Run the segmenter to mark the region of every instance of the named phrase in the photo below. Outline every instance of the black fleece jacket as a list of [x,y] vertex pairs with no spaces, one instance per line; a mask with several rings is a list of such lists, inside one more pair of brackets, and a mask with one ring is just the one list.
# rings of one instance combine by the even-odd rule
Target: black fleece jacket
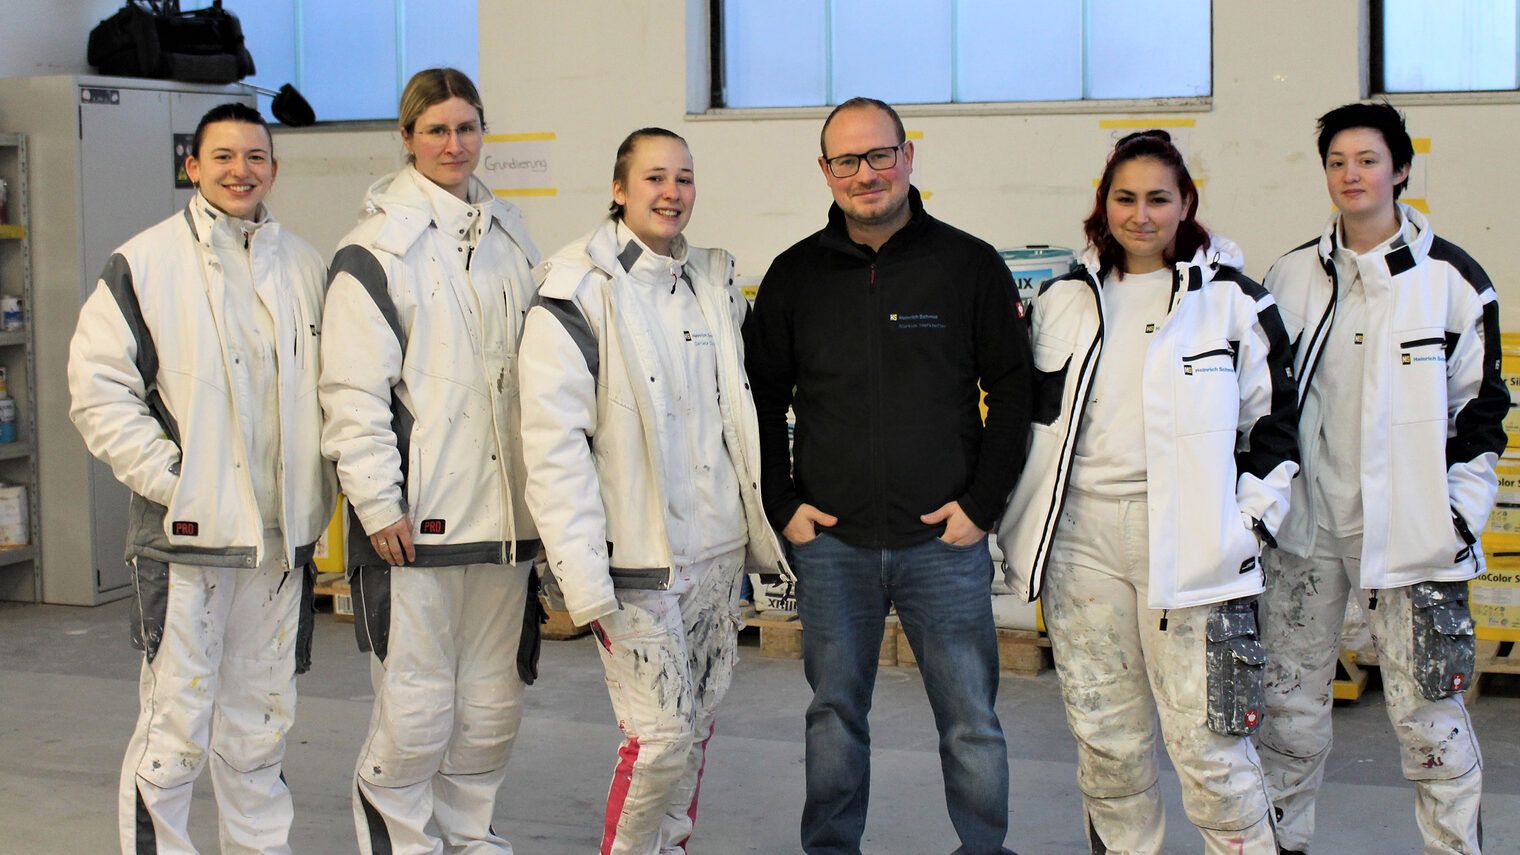
[[[841,209],[832,206],[827,226],[777,256],[764,278],[746,332],[747,368],[758,413],[762,458],[763,498],[772,524],[782,529],[804,501],[840,519],[830,533],[853,545],[871,548],[902,548],[943,534],[944,524],[926,525],[919,518],[956,499],[971,520],[984,529],[994,525],[1022,469],[1027,447],[1032,367],[1029,337],[1010,272],[992,246],[927,214],[916,188],[910,188],[911,220],[877,251],[850,241]],[[789,450],[786,417],[789,405],[796,411],[795,439]],[[986,393],[987,416],[984,425],[978,406],[978,383]]]

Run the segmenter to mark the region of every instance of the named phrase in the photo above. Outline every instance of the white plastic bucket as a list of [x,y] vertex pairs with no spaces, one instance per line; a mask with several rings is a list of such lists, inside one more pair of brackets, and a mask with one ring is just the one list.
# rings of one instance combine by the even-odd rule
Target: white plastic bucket
[[1045,281],[1068,273],[1076,267],[1076,253],[1070,249],[1046,245],[1029,245],[1017,248],[1001,249],[999,253],[1013,276],[1021,301],[1027,304],[1034,298],[1040,285]]

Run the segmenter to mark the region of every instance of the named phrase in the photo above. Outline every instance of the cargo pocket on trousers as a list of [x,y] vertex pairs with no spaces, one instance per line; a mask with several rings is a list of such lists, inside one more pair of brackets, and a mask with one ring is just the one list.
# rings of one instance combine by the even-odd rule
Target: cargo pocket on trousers
[[1264,682],[1265,650],[1259,641],[1255,598],[1242,598],[1217,604],[1209,614],[1206,627],[1207,693],[1207,717],[1210,730],[1223,736],[1250,736],[1260,725],[1265,696]]
[[1428,581],[1412,585],[1410,591],[1412,617],[1413,663],[1416,682],[1425,698],[1432,701],[1440,700],[1464,691],[1470,683],[1475,663],[1475,630],[1468,600],[1468,583],[1464,581]]

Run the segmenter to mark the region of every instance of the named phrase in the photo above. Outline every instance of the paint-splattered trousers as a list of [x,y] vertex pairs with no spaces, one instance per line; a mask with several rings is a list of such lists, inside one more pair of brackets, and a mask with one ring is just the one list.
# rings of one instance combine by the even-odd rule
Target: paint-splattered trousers
[[371,678],[376,692],[369,729],[355,772],[352,808],[362,855],[419,855],[446,852],[473,855],[510,855],[513,847],[491,827],[496,799],[522,716],[523,683],[515,668],[531,561],[506,566],[487,564],[444,567],[391,567],[390,574],[389,623],[385,657],[371,656]]
[[670,855],[684,852],[694,824],[706,749],[714,730],[715,710],[729,687],[736,658],[736,638],[744,551],[742,547],[709,560],[675,569],[669,590],[617,590],[620,610],[593,622],[613,710],[623,737],[608,797],[599,852],[603,855]]
[[1078,783],[1083,795],[1087,833],[1094,855],[1154,855],[1161,852],[1166,821],[1158,781],[1156,722],[1180,781],[1185,812],[1201,833],[1208,854],[1276,855],[1261,764],[1248,738],[1216,734],[1207,727],[1206,623],[1212,605],[1163,610],[1149,609],[1148,509],[1144,500],[1114,500],[1069,491],[1064,505],[1041,598],[1070,728],[1078,744]]
[[265,559],[255,570],[168,564],[169,588],[163,635],[153,659],[145,659],[139,676],[140,714],[123,762],[119,794],[119,824],[123,855],[179,855],[197,852],[188,830],[193,782],[208,764],[219,815],[219,836],[222,853],[286,855],[294,807],[281,773],[287,732],[293,723],[296,705],[296,650],[303,575],[290,569],[278,531],[265,533]]
[[[1332,538],[1322,533],[1307,559],[1271,549],[1266,556],[1267,588],[1263,601],[1263,639],[1268,651],[1266,716],[1257,737],[1273,802],[1280,815],[1277,825],[1279,843],[1286,850],[1308,851],[1314,832],[1316,798],[1332,742],[1332,689],[1347,600],[1361,551],[1360,537]],[[1366,592],[1367,617],[1380,666],[1386,710],[1398,738],[1403,775],[1415,784],[1416,817],[1427,853],[1479,853],[1478,816],[1482,785],[1481,753],[1460,693],[1442,701],[1427,701],[1415,683],[1410,589],[1405,587]]]

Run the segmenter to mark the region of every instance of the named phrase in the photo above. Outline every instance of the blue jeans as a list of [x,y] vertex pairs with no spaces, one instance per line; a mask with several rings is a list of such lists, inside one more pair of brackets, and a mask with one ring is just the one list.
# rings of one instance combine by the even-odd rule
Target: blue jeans
[[886,616],[893,604],[917,661],[936,722],[948,813],[961,843],[955,855],[1000,855],[1008,822],[1009,773],[1004,736],[994,708],[999,678],[997,643],[990,596],[992,569],[986,540],[961,548],[936,539],[905,548],[873,549],[851,546],[826,533],[793,548],[805,674],[815,694],[806,714],[806,797],[801,826],[801,843],[807,855],[857,855],[866,820],[870,773],[869,714]]

